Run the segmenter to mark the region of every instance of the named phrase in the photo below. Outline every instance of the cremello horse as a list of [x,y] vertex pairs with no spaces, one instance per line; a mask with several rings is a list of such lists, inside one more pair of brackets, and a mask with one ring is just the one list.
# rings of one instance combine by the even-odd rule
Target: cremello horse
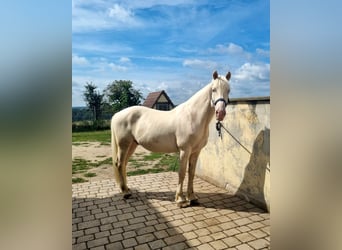
[[[161,111],[141,106],[135,106],[127,108],[117,113],[112,117],[111,124],[111,133],[114,173],[116,181],[124,197],[127,198],[132,194],[127,186],[126,171],[126,166],[129,158],[133,153],[139,144],[148,150],[155,152],[161,152],[165,153],[176,152],[180,152],[180,160],[179,177],[175,200],[179,204],[197,202],[197,198],[194,193],[193,186],[193,182],[197,160],[201,150],[207,143],[209,132],[209,124],[215,113],[217,121],[222,121],[226,113],[225,108],[228,101],[228,96],[230,89],[228,82],[231,76],[229,71],[225,77],[219,76],[216,70],[213,74],[213,80],[206,86],[199,91],[187,101],[170,111]],[[188,183],[187,196],[183,196],[183,183],[187,167],[188,165]]]

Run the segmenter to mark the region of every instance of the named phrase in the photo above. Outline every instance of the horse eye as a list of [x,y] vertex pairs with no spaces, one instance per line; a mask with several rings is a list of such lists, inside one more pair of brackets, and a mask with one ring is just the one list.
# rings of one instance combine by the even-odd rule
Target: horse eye
[[212,92],[216,92],[216,91],[215,87],[213,90],[212,88]]

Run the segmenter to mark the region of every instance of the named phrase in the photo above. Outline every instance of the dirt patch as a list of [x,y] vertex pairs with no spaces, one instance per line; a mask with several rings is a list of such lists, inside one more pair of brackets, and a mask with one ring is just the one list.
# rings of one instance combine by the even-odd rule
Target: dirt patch
[[[102,144],[99,142],[82,142],[80,143],[74,143],[72,146],[73,172],[73,182],[81,182],[89,180],[108,179],[114,179],[114,173],[112,163],[112,157],[111,146],[107,144]],[[128,175],[132,175],[141,174],[149,172],[158,172],[171,170],[176,163],[177,154],[157,154],[149,151],[140,146],[139,145],[132,156],[131,156],[127,165],[127,171]],[[74,180],[78,177],[78,181]]]

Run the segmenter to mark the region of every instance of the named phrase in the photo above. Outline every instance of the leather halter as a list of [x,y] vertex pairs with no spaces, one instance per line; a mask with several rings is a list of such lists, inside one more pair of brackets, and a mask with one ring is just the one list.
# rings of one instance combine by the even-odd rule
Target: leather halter
[[216,106],[216,105],[219,101],[223,101],[225,105],[225,108],[229,102],[230,102],[228,97],[228,102],[225,102],[227,101],[223,98],[218,98],[216,101],[212,100],[214,106]]

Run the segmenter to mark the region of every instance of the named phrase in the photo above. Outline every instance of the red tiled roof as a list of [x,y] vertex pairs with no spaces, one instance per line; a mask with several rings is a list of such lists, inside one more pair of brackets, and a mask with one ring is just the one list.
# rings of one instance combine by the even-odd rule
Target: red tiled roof
[[153,107],[161,95],[164,94],[164,95],[169,102],[174,106],[174,105],[164,90],[160,91],[154,92],[149,93],[144,102],[143,105],[144,106],[148,107],[153,108]]

